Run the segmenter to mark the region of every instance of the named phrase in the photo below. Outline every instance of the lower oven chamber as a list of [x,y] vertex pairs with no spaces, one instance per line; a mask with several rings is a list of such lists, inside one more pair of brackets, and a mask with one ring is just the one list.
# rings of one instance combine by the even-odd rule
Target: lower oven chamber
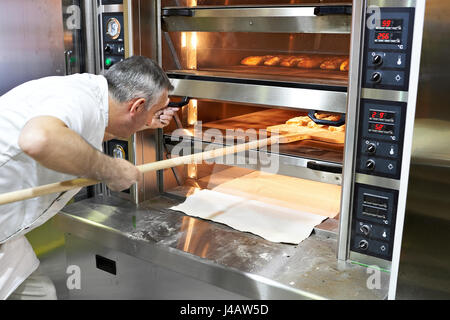
[[[325,210],[331,210],[338,214],[340,206],[340,190],[344,145],[335,143],[310,140],[304,140],[287,144],[279,144],[215,159],[198,164],[185,165],[166,170],[161,180],[163,192],[180,197],[185,197],[192,194],[196,191],[205,189],[224,190],[228,188],[225,192],[237,194],[237,189],[249,199],[262,199],[263,202],[280,204],[284,207],[300,209],[321,213]],[[178,120],[165,130],[162,143],[165,158],[200,152],[205,150],[262,139],[268,136],[267,127],[282,124],[293,118],[301,116],[307,117],[307,112],[299,110],[288,110],[193,99],[179,111]],[[288,184],[285,191],[277,190],[277,184]],[[261,180],[258,172],[266,173],[267,177]],[[267,183],[265,179],[269,179],[273,185]],[[326,209],[321,207],[326,202]]]

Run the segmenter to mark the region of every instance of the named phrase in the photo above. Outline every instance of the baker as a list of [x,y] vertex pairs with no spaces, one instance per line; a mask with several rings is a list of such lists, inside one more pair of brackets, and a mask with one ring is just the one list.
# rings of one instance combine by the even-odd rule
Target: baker
[[[151,59],[135,56],[113,65],[104,75],[78,74],[62,77],[48,77],[24,83],[0,97],[0,194],[13,191],[81,177],[102,181],[113,191],[126,190],[140,179],[140,171],[127,160],[113,158],[102,153],[102,142],[116,137],[126,139],[143,128],[161,128],[168,125],[177,109],[168,107],[168,94],[173,88],[164,71]],[[39,261],[24,235],[47,221],[62,209],[80,189],[58,194],[53,194],[0,206],[0,299],[20,299],[37,298],[56,299],[55,289],[50,280],[38,272]]]

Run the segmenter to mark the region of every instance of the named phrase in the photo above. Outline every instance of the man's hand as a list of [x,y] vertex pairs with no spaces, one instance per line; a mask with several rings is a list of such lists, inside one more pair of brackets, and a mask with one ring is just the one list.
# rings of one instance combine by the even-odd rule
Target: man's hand
[[127,189],[132,185],[138,181],[141,175],[139,169],[131,163],[123,159],[117,159],[112,158],[110,172],[109,170],[108,176],[103,178],[103,180],[112,191],[121,191]]
[[146,124],[151,128],[154,129],[159,128],[163,128],[170,124],[170,122],[179,108],[168,107],[163,109],[156,112],[152,119],[151,123]]

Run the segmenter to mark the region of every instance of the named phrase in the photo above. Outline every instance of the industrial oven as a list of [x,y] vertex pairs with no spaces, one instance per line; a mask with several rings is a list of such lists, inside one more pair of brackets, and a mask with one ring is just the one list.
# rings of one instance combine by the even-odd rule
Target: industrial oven
[[[124,156],[137,165],[259,138],[266,133],[263,129],[300,117],[310,117],[316,126],[338,126],[345,129],[345,144],[306,140],[241,153],[231,161],[215,161],[185,165],[145,175],[142,183],[119,197],[109,194],[104,187],[98,196],[67,206],[58,218],[58,224],[66,233],[67,264],[80,266],[83,274],[81,289],[69,292],[75,298],[113,297],[148,298],[283,298],[394,299],[396,294],[408,189],[426,3],[420,0],[312,1],[181,0],[129,1],[120,6],[123,20],[106,18],[105,22],[118,23],[112,30],[123,29],[124,56],[145,55],[158,61],[173,82],[172,104],[180,106],[180,110],[171,125],[163,130],[140,131],[129,141],[109,146],[115,156]],[[275,243],[212,222],[191,217],[169,209],[197,191],[212,188],[258,172],[267,172],[281,187],[263,195],[270,203],[287,202],[294,208],[307,204],[311,211],[321,211],[325,202],[337,211],[337,215],[316,226],[311,236],[297,245]],[[105,68],[116,62],[110,56],[119,44],[113,41],[100,47]],[[238,192],[250,194],[265,187],[255,180]],[[319,115],[336,115],[340,123],[320,122]],[[374,269],[379,277],[379,286],[375,288],[367,282]],[[300,68],[301,57],[321,62]],[[334,67],[321,66],[328,58],[340,61]],[[294,60],[295,64],[282,64]]]

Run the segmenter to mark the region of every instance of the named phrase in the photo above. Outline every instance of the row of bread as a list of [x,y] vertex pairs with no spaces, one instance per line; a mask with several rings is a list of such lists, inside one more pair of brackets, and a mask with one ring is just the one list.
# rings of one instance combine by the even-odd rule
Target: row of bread
[[315,69],[332,70],[349,71],[349,58],[345,56],[316,55],[298,55],[294,56],[282,55],[267,55],[263,56],[252,56],[244,58],[241,62],[242,65],[253,66],[269,66],[294,67],[305,69]]

